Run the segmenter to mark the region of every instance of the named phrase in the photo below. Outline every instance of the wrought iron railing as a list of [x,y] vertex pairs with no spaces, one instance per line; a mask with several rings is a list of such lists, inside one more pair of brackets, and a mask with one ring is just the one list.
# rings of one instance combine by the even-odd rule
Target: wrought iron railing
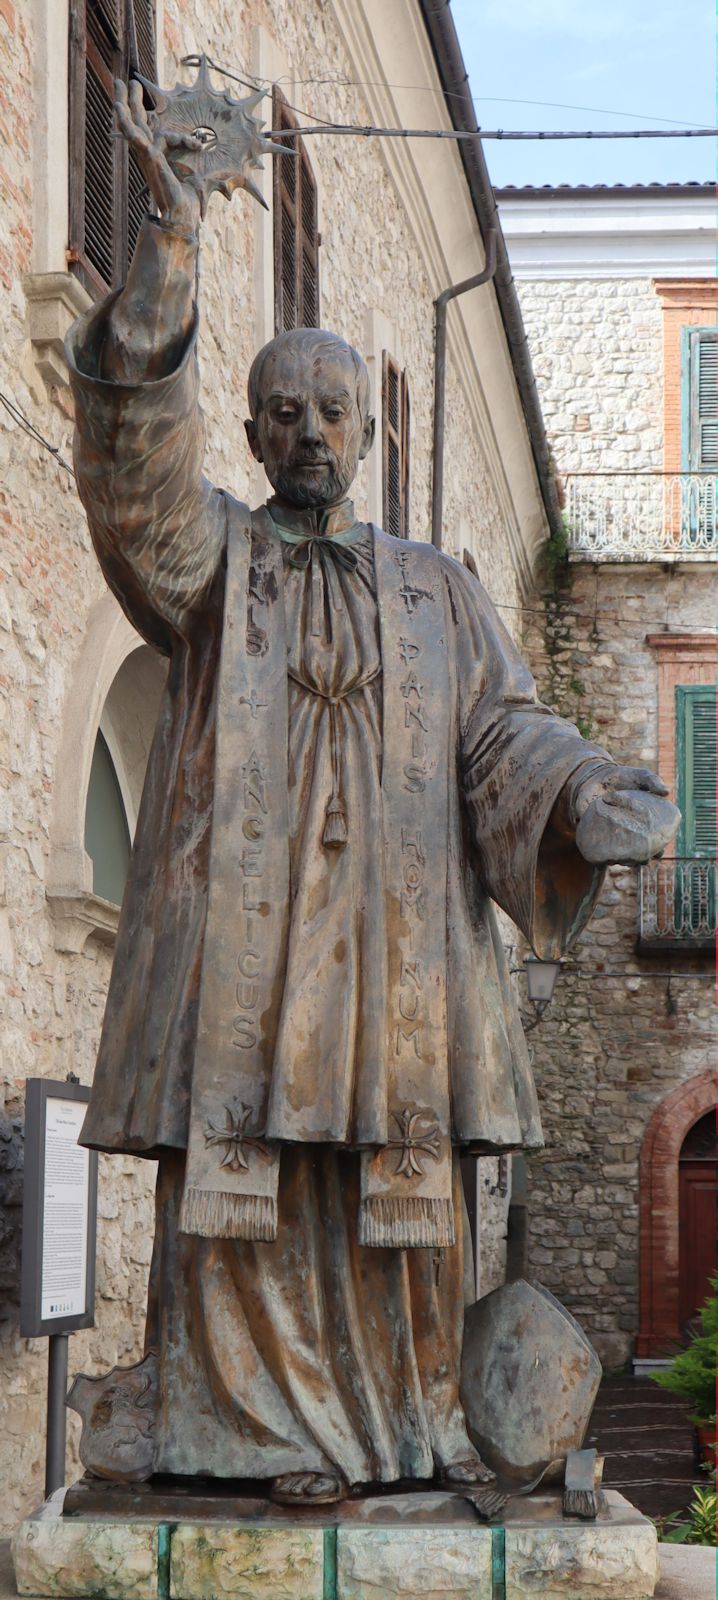
[[653,861],[641,867],[640,898],[640,945],[677,945],[681,947],[699,947],[712,946],[716,938],[717,866],[716,859],[683,857]]
[[718,554],[717,505],[718,475],[627,471],[615,473],[579,473],[566,476],[566,516],[569,532],[569,553],[577,558],[599,560],[652,561],[703,559]]

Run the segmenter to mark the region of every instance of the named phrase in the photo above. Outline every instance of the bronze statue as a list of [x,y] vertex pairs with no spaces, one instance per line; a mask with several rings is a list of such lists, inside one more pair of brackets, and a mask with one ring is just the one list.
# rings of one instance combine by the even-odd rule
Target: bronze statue
[[[531,677],[475,576],[428,544],[399,541],[357,520],[348,491],[374,436],[365,363],[340,336],[307,328],[281,335],[258,353],[249,376],[248,442],[276,492],[253,513],[203,478],[194,295],[202,193],[191,162],[202,141],[147,119],[139,87],[118,90],[118,118],[160,212],[144,221],[126,286],[74,325],[68,344],[77,413],[75,467],[96,550],[108,583],[141,636],[169,658],[168,679],[145,784],[84,1142],[158,1160],[156,1219],[136,1471],[127,1445],[133,1383],[122,1382],[122,1476],[156,1473],[270,1480],[275,1498],[294,1504],[326,1504],[358,1486],[413,1478],[467,1486],[491,1479],[470,1439],[459,1397],[465,1281],[465,1228],[458,1155],[540,1147],[542,1133],[529,1063],[491,900],[499,903],[540,953],[559,954],[591,914],[607,861],[647,859],[670,839],[677,815],[652,773],[620,766],[538,702]],[[114,1459],[94,1455],[90,1427],[84,1459],[111,1478]],[[97,1412],[106,1441],[109,1400]],[[150,1463],[147,1409],[154,1404]]]

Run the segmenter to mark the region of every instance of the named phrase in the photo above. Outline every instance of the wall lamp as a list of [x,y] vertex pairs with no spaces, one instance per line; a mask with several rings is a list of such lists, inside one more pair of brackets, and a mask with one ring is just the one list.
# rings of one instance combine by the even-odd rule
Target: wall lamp
[[542,960],[532,955],[525,959],[523,965],[526,976],[528,998],[534,1008],[535,1016],[533,1021],[524,1025],[524,1032],[530,1031],[538,1025],[546,1009],[553,999],[556,983],[561,967],[560,960]]

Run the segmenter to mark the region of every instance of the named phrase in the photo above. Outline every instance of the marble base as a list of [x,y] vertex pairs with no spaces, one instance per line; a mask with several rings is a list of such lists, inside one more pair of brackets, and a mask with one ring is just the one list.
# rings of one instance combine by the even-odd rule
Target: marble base
[[509,1501],[500,1524],[481,1525],[464,1499],[447,1493],[397,1494],[351,1502],[333,1514],[283,1512],[248,1501],[246,1516],[239,1500],[231,1516],[168,1521],[147,1512],[130,1520],[120,1515],[62,1514],[64,1491],[60,1491],[19,1526],[12,1543],[18,1593],[48,1600],[530,1600],[652,1600],[657,1579],[656,1528],[615,1491],[606,1491],[607,1508],[593,1524],[562,1519],[560,1492],[539,1492]]

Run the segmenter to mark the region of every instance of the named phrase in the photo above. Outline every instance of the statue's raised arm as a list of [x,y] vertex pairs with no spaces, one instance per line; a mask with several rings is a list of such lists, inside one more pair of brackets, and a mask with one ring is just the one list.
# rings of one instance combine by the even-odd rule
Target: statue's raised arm
[[132,81],[129,88],[117,81],[115,109],[117,123],[144,176],[159,215],[143,220],[127,281],[110,310],[102,356],[101,377],[131,384],[163,377],[176,366],[192,329],[196,258],[198,249],[201,202],[197,188],[177,175],[167,156],[171,150],[199,148],[199,141],[191,134],[150,129],[140,82]]
[[79,491],[105,578],[133,623],[150,642],[169,653],[176,635],[186,635],[209,602],[224,547],[227,520],[224,498],[203,478],[204,424],[198,398],[196,282],[200,224],[209,194],[216,188],[228,198],[238,186],[260,198],[250,175],[263,151],[279,148],[261,136],[260,124],[249,114],[262,96],[259,92],[240,102],[213,90],[203,61],[195,84],[166,93],[153,86],[154,111],[146,109],[140,82],[116,85],[116,122],[146,180],[157,214],[143,219],[126,284],[75,324],[67,338],[67,355],[76,407],[75,461]]

